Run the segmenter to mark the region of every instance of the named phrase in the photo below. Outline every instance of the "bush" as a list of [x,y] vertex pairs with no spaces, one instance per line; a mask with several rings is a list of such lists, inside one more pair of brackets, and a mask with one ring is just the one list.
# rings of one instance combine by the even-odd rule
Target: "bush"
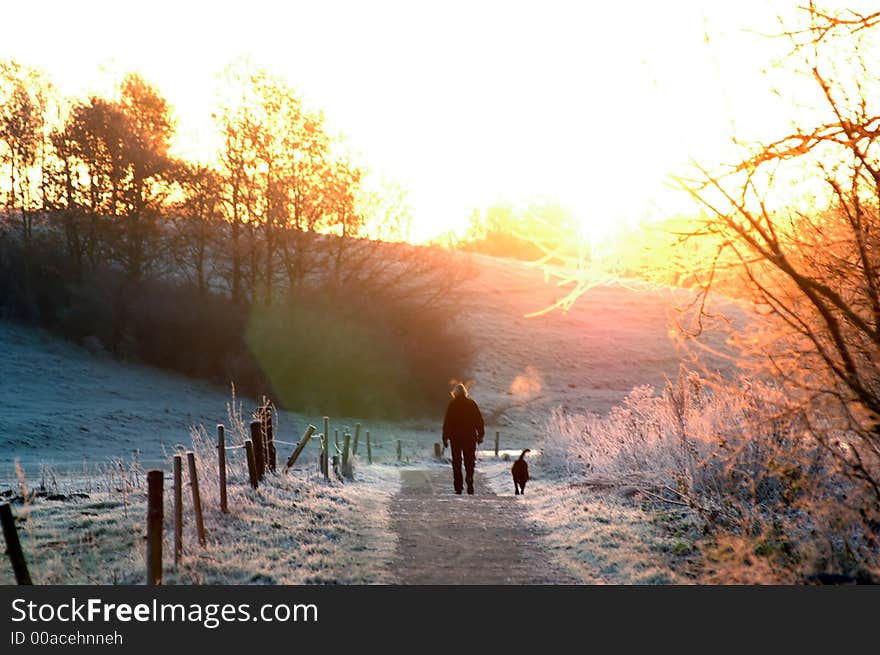
[[638,387],[606,417],[569,415],[557,409],[548,420],[545,458],[551,467],[572,476],[637,488],[648,501],[688,506],[708,537],[704,549],[716,582],[791,582],[805,579],[812,573],[829,571],[857,578],[874,576],[880,556],[876,539],[880,525],[873,516],[865,515],[859,487],[840,472],[836,457],[808,435],[806,420],[798,409],[789,407],[780,391],[771,384],[752,380],[712,385],[697,375],[683,369],[676,381],[670,381],[659,396],[651,387]]

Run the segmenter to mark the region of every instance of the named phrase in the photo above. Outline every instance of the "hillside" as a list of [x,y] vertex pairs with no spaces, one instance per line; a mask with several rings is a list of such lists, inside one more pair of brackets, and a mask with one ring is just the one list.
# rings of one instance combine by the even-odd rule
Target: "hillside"
[[[572,411],[606,412],[638,384],[662,385],[664,376],[675,374],[679,365],[676,350],[668,335],[671,305],[677,294],[630,285],[599,286],[588,291],[567,314],[556,312],[532,319],[522,317],[553,302],[562,291],[544,280],[543,273],[520,262],[463,254],[472,273],[459,289],[463,311],[458,324],[476,348],[472,393],[483,409],[489,431],[501,430],[509,447],[533,442],[548,411],[559,404]],[[0,417],[0,464],[7,474],[15,457],[26,463],[49,462],[73,469],[85,459],[98,462],[109,456],[129,457],[138,448],[144,463],[162,459],[162,448],[189,441],[189,427],[200,423],[209,427],[225,420],[229,390],[151,368],[114,361],[43,332],[0,321],[0,390],[7,403]],[[424,443],[426,451],[436,439],[440,417],[399,424],[374,425],[374,435],[407,438]],[[286,440],[298,436],[307,423],[320,420],[283,411],[280,426]],[[358,419],[339,419],[350,426]],[[255,401],[243,398],[247,410]]]
[[[675,304],[683,305],[690,296],[687,291],[652,288],[634,281],[596,286],[585,293],[567,313],[556,311],[532,319],[524,316],[553,304],[566,291],[544,280],[543,272],[520,262],[471,254],[475,275],[462,286],[467,310],[463,321],[477,348],[473,395],[497,424],[530,437],[551,409],[560,405],[571,411],[604,413],[621,401],[634,386],[648,384],[661,388],[665,376],[676,376],[681,358],[668,332],[675,319]],[[715,335],[714,346],[721,346],[720,336]],[[725,365],[720,360],[713,363],[718,369]]]
[[[472,274],[459,286],[462,335],[475,347],[472,394],[484,410],[489,438],[478,456],[477,494],[467,522],[453,510],[447,465],[430,461],[431,444],[439,440],[440,416],[397,423],[364,421],[364,429],[372,431],[372,467],[360,450],[354,484],[326,483],[316,474],[314,440],[290,476],[274,476],[256,492],[247,483],[241,450],[230,452],[230,516],[218,511],[213,439],[191,441],[190,427],[227,422],[228,390],[152,368],[117,361],[36,330],[0,321],[0,390],[6,403],[0,415],[0,489],[32,527],[23,536],[35,579],[41,583],[139,583],[142,579],[143,515],[146,510],[142,476],[129,463],[135,450],[143,467],[167,466],[166,451],[194,448],[200,463],[209,539],[208,550],[187,547],[183,568],[166,570],[171,584],[297,583],[659,583],[683,581],[667,559],[676,546],[651,515],[634,506],[589,494],[550,475],[537,451],[532,456],[534,482],[520,502],[511,494],[508,463],[492,455],[493,431],[500,431],[505,455],[527,446],[540,449],[542,427],[550,409],[560,405],[574,412],[608,410],[638,384],[659,384],[678,369],[678,359],[667,329],[671,301],[682,294],[617,284],[595,287],[569,311],[526,320],[523,316],[553,303],[560,290],[545,283],[542,273],[518,262],[464,254]],[[308,423],[322,425],[322,418],[281,411],[276,426],[280,457],[285,457]],[[463,536],[478,546],[469,560],[438,568],[436,553]],[[56,496],[13,499],[22,486],[13,462],[22,463],[28,489],[45,488]],[[359,418],[331,416],[331,430],[352,428]],[[256,399],[238,397],[246,421]],[[0,583],[11,583],[11,571],[0,568]],[[193,526],[187,522],[185,543],[194,544]],[[396,457],[396,439],[402,440],[402,462]]]

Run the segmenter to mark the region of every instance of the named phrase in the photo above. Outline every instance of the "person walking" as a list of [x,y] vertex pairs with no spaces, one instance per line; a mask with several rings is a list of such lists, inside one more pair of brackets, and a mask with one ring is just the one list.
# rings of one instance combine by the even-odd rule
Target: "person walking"
[[[484,436],[484,421],[476,402],[469,398],[467,389],[464,384],[458,383],[451,392],[452,397],[445,414],[442,431],[444,448],[451,444],[454,489],[456,494],[461,494],[466,481],[468,495],[474,493],[474,470],[477,444],[482,443]],[[464,462],[465,475],[463,480],[461,467]]]

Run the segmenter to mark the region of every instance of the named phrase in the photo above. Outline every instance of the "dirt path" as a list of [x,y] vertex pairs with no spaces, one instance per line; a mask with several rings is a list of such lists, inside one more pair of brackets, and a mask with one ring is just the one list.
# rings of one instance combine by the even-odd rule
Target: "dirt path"
[[452,490],[451,471],[445,469],[401,470],[401,489],[391,502],[392,525],[398,537],[398,546],[393,568],[400,584],[570,584],[576,582],[550,562],[536,529],[527,525],[522,507],[515,496],[496,496],[478,471],[475,478],[475,496],[456,496]]

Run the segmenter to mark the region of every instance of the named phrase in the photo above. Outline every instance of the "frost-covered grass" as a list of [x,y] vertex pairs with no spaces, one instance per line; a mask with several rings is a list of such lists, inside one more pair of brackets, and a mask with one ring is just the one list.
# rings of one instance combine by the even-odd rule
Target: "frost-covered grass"
[[[397,470],[374,465],[367,473],[358,473],[356,482],[328,484],[300,473],[286,476],[270,475],[257,492],[236,482],[230,488],[229,515],[221,514],[206,484],[202,486],[207,548],[198,546],[188,488],[184,497],[184,557],[178,570],[173,567],[171,486],[166,484],[164,559],[166,584],[291,584],[382,583],[391,580],[388,569],[396,545],[388,528],[387,504],[397,485]],[[33,579],[38,584],[141,584],[144,580],[145,491],[141,488],[129,490],[125,496],[119,491],[94,491],[87,496],[58,500],[35,497],[12,508],[19,521],[19,531]],[[6,561],[0,568],[0,584],[15,583]]]
[[[173,567],[173,499],[171,474],[166,472],[164,503],[164,546],[165,582],[171,584],[293,584],[381,583],[390,581],[389,567],[396,544],[389,527],[388,504],[398,485],[397,468],[378,465],[367,467],[356,461],[354,481],[323,481],[310,460],[286,473],[269,473],[257,491],[249,486],[243,450],[231,450],[228,462],[228,514],[220,513],[216,447],[202,427],[192,434],[207,535],[207,547],[198,546],[186,465],[184,460],[184,554],[180,567]],[[2,487],[14,498],[14,512],[19,519],[19,531],[34,581],[39,584],[136,584],[144,581],[146,500],[144,471],[134,463],[121,467],[109,465],[99,474],[60,479],[50,474],[31,482],[22,473]],[[233,404],[228,418],[227,443],[233,447],[243,442],[245,421]],[[13,582],[11,570],[0,566],[0,584]]]
[[[536,526],[551,557],[576,579],[585,584],[681,584],[693,581],[689,571],[692,566],[693,544],[688,536],[671,532],[662,518],[649,508],[644,508],[612,492],[600,493],[593,488],[580,485],[546,466],[546,459],[536,450],[529,457],[531,479],[525,494],[517,498],[525,507],[527,519]],[[509,462],[486,458],[480,465],[496,494],[513,495]]]
[[697,549],[701,554],[697,563],[703,581],[741,583],[787,583],[807,581],[812,574],[826,572],[874,580],[880,559],[875,526],[858,510],[857,487],[837,472],[834,456],[809,437],[808,429],[823,429],[808,423],[772,383],[744,379],[734,383],[713,384],[684,370],[676,381],[668,382],[660,394],[648,387],[638,387],[606,416],[553,412],[548,419],[544,458],[548,470],[563,480],[592,489],[606,489],[663,512],[664,516],[682,515],[674,521],[666,521],[669,529],[692,535],[675,550]]
[[[229,399],[229,387],[217,387],[168,372],[98,356],[40,330],[30,329],[0,320],[0,393],[5,401],[0,417],[0,480],[15,479],[14,461],[18,460],[31,480],[38,480],[44,464],[61,477],[102,478],[111,459],[130,460],[135,452],[143,466],[167,466],[166,454],[179,446],[189,448],[191,426],[204,424],[213,440],[215,423],[227,421],[224,410]],[[366,431],[372,432],[374,462],[391,462],[396,460],[394,439],[404,438],[404,457],[420,457],[437,438],[437,420],[424,422],[367,421],[360,417],[330,414],[331,439],[335,430],[353,432],[356,423],[362,423],[360,454],[366,457]],[[323,412],[310,415],[287,411],[277,411],[276,438],[295,443],[310,423],[323,430]],[[239,395],[239,400],[249,409],[257,405],[260,399]],[[304,454],[313,459],[317,452],[317,441],[312,441]],[[291,447],[279,444],[279,453],[289,456]]]
[[[247,581],[258,573],[280,580],[320,579],[324,581],[386,580],[379,553],[393,552],[393,537],[385,528],[387,499],[399,482],[394,439],[404,438],[404,465],[424,462],[438,436],[445,396],[437,399],[437,415],[406,422],[363,422],[358,479],[353,485],[324,484],[312,468],[317,451],[314,440],[304,453],[300,469],[288,479],[274,478],[255,494],[248,489],[242,451],[230,453],[231,516],[217,514],[214,429],[228,391],[153,369],[121,363],[36,332],[0,321],[0,341],[7,350],[0,364],[0,388],[9,402],[0,416],[0,490],[18,486],[12,460],[21,459],[31,486],[38,486],[44,468],[50,492],[52,471],[62,492],[82,490],[90,496],[63,502],[35,498],[28,509],[16,504],[15,512],[28,514],[33,537],[26,547],[40,579],[86,580],[90,574],[104,580],[143,580],[144,479],[137,480],[123,498],[119,459],[128,471],[135,448],[145,466],[161,465],[170,472],[169,457],[179,443],[190,449],[189,425],[202,423],[208,428],[195,436],[210,545],[204,554],[195,545],[189,496],[185,495],[187,556],[180,572],[166,571],[166,579],[186,581]],[[563,406],[567,415],[603,412],[618,404],[635,384],[659,384],[677,369],[678,357],[665,329],[670,293],[606,285],[591,290],[571,311],[525,321],[523,315],[551,304],[560,291],[544,281],[540,272],[513,262],[474,256],[479,274],[464,281],[459,290],[465,301],[463,321],[477,348],[472,392],[487,420],[486,448],[491,448],[495,430],[500,430],[502,449],[546,447],[547,455],[536,470],[544,470],[523,500],[531,515],[549,529],[548,543],[558,557],[582,562],[582,580],[594,579],[594,567],[604,571],[624,551],[601,547],[616,538],[595,532],[614,528],[593,518],[611,516],[652,563],[668,554],[659,546],[653,550],[652,513],[613,495],[597,496],[591,489],[569,485],[566,470],[578,481],[576,468],[548,467],[554,440],[548,438],[547,416],[553,407]],[[276,437],[295,442],[308,423],[322,427],[321,416],[279,412]],[[78,539],[90,540],[83,520],[104,523],[102,538],[80,549]],[[365,431],[371,429],[377,466],[365,466]],[[331,433],[353,427],[358,418],[331,416]],[[633,581],[644,579],[618,563],[621,572],[604,574],[606,578]],[[228,444],[237,445],[243,435],[224,416]],[[503,492],[510,494],[509,463],[503,464]],[[170,480],[167,488],[166,525],[171,517]],[[290,453],[290,445],[279,446],[279,460]],[[593,566],[591,557],[605,557],[608,564]],[[482,457],[480,468],[494,466],[490,457]],[[582,503],[592,509],[576,513]]]

